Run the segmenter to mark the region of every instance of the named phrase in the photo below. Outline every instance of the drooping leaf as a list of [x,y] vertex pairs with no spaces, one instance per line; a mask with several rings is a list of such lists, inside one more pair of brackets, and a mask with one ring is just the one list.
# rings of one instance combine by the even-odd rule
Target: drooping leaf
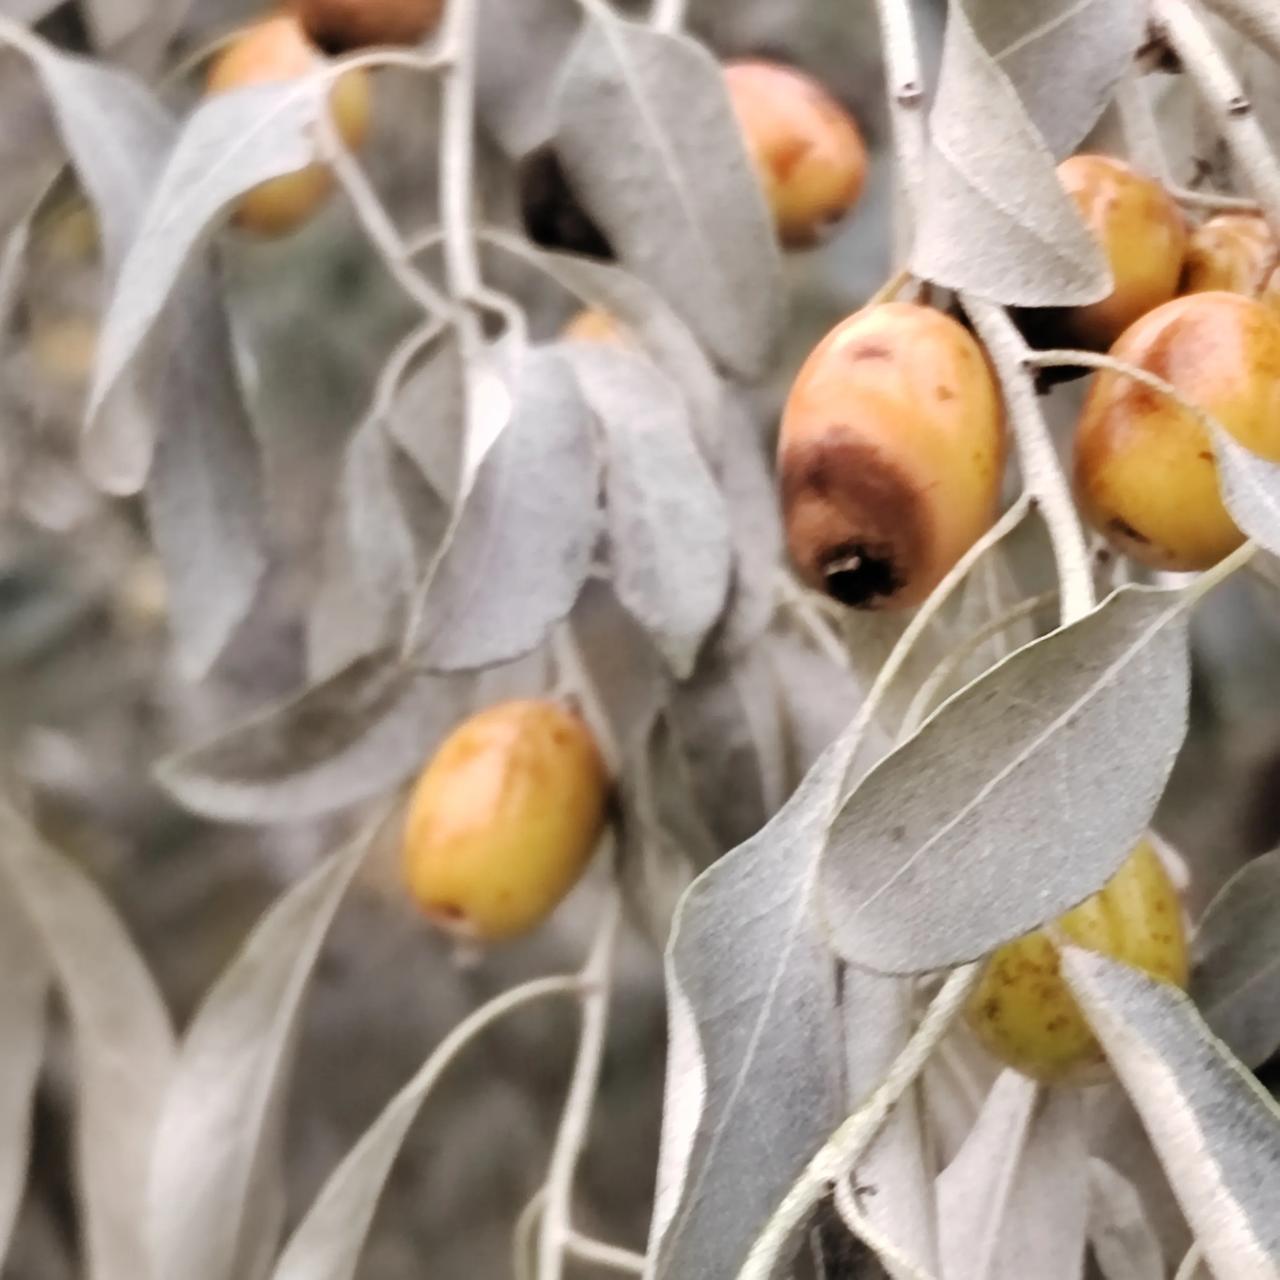
[[1248,862],[1213,899],[1195,933],[1191,993],[1208,1025],[1246,1065],[1257,1068],[1280,1048],[1280,850]]
[[609,551],[614,587],[621,602],[645,626],[677,677],[687,677],[692,671],[700,646],[723,608],[729,583],[730,553],[727,515],[720,493],[693,440],[684,403],[676,389],[650,361],[627,350],[571,343],[566,349],[587,400],[604,430],[606,446],[605,490]]
[[1280,464],[1260,457],[1247,449],[1223,429],[1214,433],[1220,487],[1223,499],[1237,525],[1262,547],[1273,554],[1280,554]]
[[949,700],[919,732],[872,771],[846,801],[832,828],[821,868],[821,906],[832,942],[847,959],[877,971],[920,972],[972,960],[1079,903],[1113,875],[1148,825],[1185,732],[1188,691],[1185,599],[1180,592],[1126,587],[1082,620],[1026,646]]
[[36,1085],[45,1050],[50,972],[42,941],[31,926],[16,896],[0,893],[0,1026],[3,1030],[4,1049],[0,1056],[0,1271],[4,1262],[28,1174],[32,1112]]
[[439,672],[474,669],[509,660],[536,647],[572,607],[585,580],[601,525],[598,497],[600,467],[593,438],[591,417],[569,366],[550,349],[530,353],[519,364],[512,391],[512,417],[483,458],[452,533],[435,566],[424,598],[415,648],[416,662]]
[[932,144],[928,154],[912,267],[916,274],[949,288],[968,290],[1003,305],[1050,306],[1090,303],[1106,296],[1113,286],[1101,248],[1085,227],[1055,176],[1053,155],[1032,124],[1013,84],[982,41],[969,12],[980,0],[951,5],[935,104],[930,116]]
[[1184,1212],[1214,1272],[1243,1280],[1270,1280],[1280,1267],[1280,1108],[1211,1033],[1188,998],[1178,989],[1094,952],[1065,945],[1062,949],[1062,971],[1140,1116]]
[[701,44],[611,16],[602,6],[591,8],[564,68],[556,99],[555,144],[575,192],[605,231],[626,266],[655,287],[678,308],[706,344],[728,366],[748,377],[763,372],[780,324],[781,274],[776,237],[717,63]]
[[315,159],[314,127],[324,106],[325,81],[318,75],[295,81],[252,86],[213,96],[196,109],[181,132],[156,183],[120,269],[103,324],[87,416],[86,463],[98,484],[111,492],[134,493],[145,479],[158,427],[147,415],[134,423],[131,436],[95,439],[103,424],[117,424],[123,415],[107,402],[155,328],[189,261],[222,211],[246,191],[264,181],[300,169]]
[[1123,74],[1127,71],[1146,33],[1147,6],[1137,0],[1038,0],[1012,5],[997,0],[968,0],[966,5],[976,36],[1014,86],[1031,121],[1057,159],[1070,154],[1100,118]]
[[1095,1158],[1089,1158],[1089,1242],[1104,1280],[1165,1280],[1166,1273],[1160,1243],[1135,1187],[1109,1163]]
[[1077,1280],[1082,1275],[1088,1202],[1088,1167],[1078,1091],[1058,1090],[1042,1093],[1034,1082],[1014,1071],[1001,1074],[964,1146],[938,1179],[939,1225],[943,1280],[1016,1280],[1033,1275],[1044,1280]]
[[45,844],[8,800],[0,801],[0,872],[41,938],[70,1017],[76,1065],[78,1116],[76,1131],[77,1175],[84,1225],[84,1255],[90,1280],[134,1280],[148,1273],[143,1230],[147,1168],[154,1131],[173,1064],[174,1042],[168,1015],[154,981],[120,921],[97,887],[69,859]]
[[280,1182],[282,1109],[293,1062],[298,1015],[322,945],[343,896],[373,835],[367,829],[283,896],[268,911],[203,1002],[185,1036],[163,1108],[150,1175],[146,1218],[152,1275],[180,1275],[192,1280],[236,1280],[263,1275],[263,1261],[274,1253],[283,1216],[274,1198]]
[[250,823],[300,820],[333,812],[379,793],[408,777],[464,713],[470,680],[433,678],[407,671],[386,651],[370,655],[278,707],[271,708],[204,744],[162,761],[156,772],[161,783],[191,810],[224,820]]

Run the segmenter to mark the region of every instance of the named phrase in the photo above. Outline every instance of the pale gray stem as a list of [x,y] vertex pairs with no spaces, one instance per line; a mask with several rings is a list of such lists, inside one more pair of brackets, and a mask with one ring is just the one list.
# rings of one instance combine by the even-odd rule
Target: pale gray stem
[[680,32],[686,22],[688,5],[688,0],[654,0],[650,17],[650,25],[656,30],[668,33]]
[[467,302],[475,298],[482,288],[476,239],[473,199],[475,123],[474,116],[476,68],[476,0],[449,0],[442,40],[448,57],[444,73],[439,168],[441,223],[443,233],[445,270],[450,292],[456,301]]
[[1280,61],[1280,11],[1272,0],[1205,0],[1206,5],[1241,33],[1268,53],[1271,58]]

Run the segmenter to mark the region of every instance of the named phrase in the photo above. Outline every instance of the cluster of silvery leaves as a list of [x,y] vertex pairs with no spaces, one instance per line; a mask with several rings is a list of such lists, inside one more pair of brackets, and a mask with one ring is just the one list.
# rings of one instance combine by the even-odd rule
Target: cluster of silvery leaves
[[[306,819],[389,794],[518,660],[569,636],[622,745],[628,889],[667,949],[671,1049],[659,1192],[648,1265],[654,1277],[731,1276],[812,1156],[892,1069],[933,978],[1062,913],[1107,880],[1148,826],[1186,728],[1190,586],[1121,588],[1091,614],[1009,651],[983,644],[951,671],[953,695],[927,720],[862,697],[893,626],[854,626],[852,675],[815,649],[778,614],[780,542],[767,468],[733,386],[764,371],[783,318],[779,257],[713,58],[693,40],[622,19],[594,2],[569,27],[549,85],[504,81],[477,104],[500,139],[543,122],[585,204],[616,246],[618,266],[545,251],[499,227],[478,234],[624,322],[637,346],[530,345],[513,335],[470,349],[448,324],[425,330],[351,435],[324,542],[325,569],[307,621],[313,684],[292,701],[163,766],[165,783],[192,808],[237,822]],[[116,915],[74,865],[40,840],[16,796],[0,805],[0,949],[0,1251],[14,1217],[50,986],[59,988],[72,1025],[79,1079],[78,1163],[88,1271],[97,1280],[351,1277],[394,1156],[434,1076],[428,1063],[348,1154],[282,1248],[282,1108],[298,1011],[326,932],[368,844],[363,834],[288,892],[257,927],[180,1039]],[[63,54],[14,22],[0,34],[29,73],[16,91],[39,95],[62,151],[29,166],[30,192],[5,192],[5,232],[64,157],[97,210],[108,298],[82,443],[85,472],[107,493],[141,494],[170,585],[175,647],[191,678],[208,672],[255,601],[267,556],[260,463],[215,270],[216,231],[241,192],[316,159],[327,82],[248,88],[175,118],[139,73]],[[1139,0],[954,0],[943,56],[912,267],[924,279],[1004,305],[1061,305],[1100,297],[1106,273],[1052,172],[1104,112],[1145,34]],[[1252,1278],[1280,1271],[1280,1115],[1246,1071],[1280,1048],[1280,963],[1270,936],[1280,912],[1280,862],[1268,857],[1230,883],[1197,928],[1193,1000],[1100,956],[1067,947],[1063,965],[1215,1274]],[[1087,1137],[1086,1115],[1117,1099],[1037,1090],[1012,1072],[965,1092],[963,1041],[891,1114],[856,1171],[893,1274],[955,1277],[1078,1276],[1086,1239],[1108,1280],[1167,1274],[1141,1194]],[[900,677],[914,689],[948,652],[1012,603],[998,540]],[[1280,475],[1223,438],[1224,491],[1238,521],[1267,551],[1280,553]],[[153,5],[119,5],[103,44],[154,71],[166,39]],[[559,31],[558,5],[530,5],[526,21]],[[931,1153],[924,1126],[947,1129],[950,1137]]]

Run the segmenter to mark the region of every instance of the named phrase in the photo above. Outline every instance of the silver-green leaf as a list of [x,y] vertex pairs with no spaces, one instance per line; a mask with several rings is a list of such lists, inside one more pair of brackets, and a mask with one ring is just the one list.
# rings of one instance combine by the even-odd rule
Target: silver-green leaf
[[1114,874],[1148,825],[1186,730],[1188,687],[1186,599],[1180,592],[1126,587],[1082,620],[1026,646],[946,702],[924,727],[869,774],[847,800],[832,827],[821,867],[821,908],[832,942],[847,960],[883,972],[921,972],[973,960],[1079,903]]
[[1214,434],[1220,488],[1224,502],[1238,526],[1261,546],[1273,554],[1280,554],[1280,463],[1260,457],[1249,450],[1223,429],[1219,428]]

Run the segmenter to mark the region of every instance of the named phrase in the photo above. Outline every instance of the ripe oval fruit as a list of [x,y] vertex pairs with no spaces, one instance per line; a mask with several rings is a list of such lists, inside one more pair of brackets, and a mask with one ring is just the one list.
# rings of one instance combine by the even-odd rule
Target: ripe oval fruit
[[1186,221],[1176,202],[1158,182],[1141,174],[1120,161],[1102,155],[1081,155],[1068,158],[1058,166],[1058,177],[1091,232],[1101,244],[1114,278],[1114,291],[1099,302],[1063,311],[1061,321],[1067,337],[1080,345],[1105,350],[1132,322],[1177,294],[1188,237]]
[[[322,56],[306,38],[294,15],[281,15],[256,24],[234,40],[211,65],[207,80],[207,92],[213,94],[252,85],[284,81],[300,77],[313,70]],[[240,198],[234,217],[239,226],[266,236],[288,234],[308,219],[323,202],[332,188],[332,176],[325,166],[316,164],[260,184]],[[358,69],[344,73],[332,88],[331,105],[341,135],[348,146],[357,148],[368,134],[371,102],[367,73]]]
[[1264,219],[1258,215],[1225,213],[1211,218],[1193,232],[1189,240],[1184,266],[1181,290],[1184,294],[1220,290],[1258,298],[1280,257],[1280,250]]
[[547,916],[579,878],[603,829],[608,786],[604,765],[590,731],[579,716],[550,700],[523,700],[494,705],[463,722],[441,746],[420,777],[411,800],[404,834],[403,866],[411,894],[428,917],[443,928],[469,939],[489,941],[511,938],[531,930]]
[[858,199],[865,179],[868,153],[855,120],[822,85],[798,70],[765,61],[739,61],[726,64],[725,73],[730,96],[783,244],[798,247],[813,243],[826,226],[842,217]]
[[364,46],[381,45],[414,45],[424,40],[438,25],[444,6],[444,0],[297,0],[297,10],[304,32],[318,47],[329,53],[338,53]]
[[908,303],[889,303],[864,309],[837,325],[810,355],[794,381],[783,415],[778,458],[782,501],[789,551],[802,579],[853,608],[897,608],[918,604],[995,519],[1004,464],[1005,434],[1001,399],[983,351],[964,327],[936,310]]
[[[1075,438],[1074,478],[1077,498],[1089,522],[1134,559],[1155,568],[1186,571],[1208,568],[1245,540],[1222,503],[1212,439],[1199,421],[1170,398],[1118,372],[1098,373],[1084,403]],[[1113,347],[1111,355],[1162,377],[1223,424],[1248,450],[1280,462],[1280,316],[1256,300],[1217,291],[1193,294],[1167,303],[1136,322]]]
[[[1005,1063],[1044,1083],[1092,1084],[1106,1059],[1061,974],[1058,949],[1044,932],[1037,931],[1004,946],[994,953],[967,1007],[968,1022],[989,1051]],[[1179,899],[1158,854],[1149,842],[1143,840],[1104,888],[1058,920],[1057,927],[1076,945],[1104,954],[1183,988],[1188,979],[1188,954]]]

